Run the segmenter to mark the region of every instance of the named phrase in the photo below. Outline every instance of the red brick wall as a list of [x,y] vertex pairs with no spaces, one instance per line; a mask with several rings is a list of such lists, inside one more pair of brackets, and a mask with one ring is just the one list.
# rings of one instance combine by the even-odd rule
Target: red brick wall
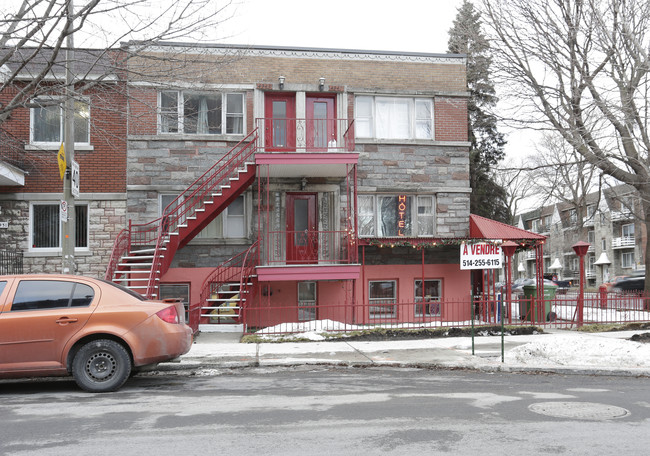
[[[96,192],[126,192],[126,98],[118,85],[112,84],[104,86],[99,86],[83,95],[90,99],[91,124],[90,143],[95,149],[91,151],[75,150],[75,159],[80,165],[80,189],[81,193]],[[57,150],[24,150],[26,174],[24,187],[0,187],[0,193],[27,192],[62,192],[62,182],[59,175],[57,160]],[[2,128],[29,145],[30,113],[28,108],[20,108],[13,111],[9,119],[2,124]],[[0,97],[4,103],[11,94],[13,88],[9,88]]]
[[468,121],[467,100],[464,98],[451,98],[437,97],[435,100],[435,112],[434,116],[435,124],[435,139],[439,141],[468,141]]

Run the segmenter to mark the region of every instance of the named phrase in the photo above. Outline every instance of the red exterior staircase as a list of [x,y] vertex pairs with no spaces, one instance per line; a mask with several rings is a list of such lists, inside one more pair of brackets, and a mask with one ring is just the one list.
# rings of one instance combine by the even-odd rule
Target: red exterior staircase
[[129,220],[129,226],[118,234],[105,276],[106,280],[122,284],[150,299],[157,299],[160,279],[169,268],[177,250],[183,247],[197,235],[255,180],[256,168],[253,157],[256,150],[257,130],[255,130],[233,148],[165,208],[161,217],[145,224],[132,224]]

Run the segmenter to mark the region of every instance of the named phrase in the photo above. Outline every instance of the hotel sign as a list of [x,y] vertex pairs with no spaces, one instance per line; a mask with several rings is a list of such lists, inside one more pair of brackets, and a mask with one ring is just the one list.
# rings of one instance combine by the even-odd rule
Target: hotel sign
[[406,217],[407,206],[406,202],[407,202],[407,195],[399,195],[398,198],[398,214],[397,212],[398,217],[397,221],[398,227],[398,236],[402,237],[405,236],[404,232],[406,225],[405,217]]
[[500,269],[503,265],[503,255],[500,245],[489,243],[462,243],[460,247],[460,270],[481,269]]

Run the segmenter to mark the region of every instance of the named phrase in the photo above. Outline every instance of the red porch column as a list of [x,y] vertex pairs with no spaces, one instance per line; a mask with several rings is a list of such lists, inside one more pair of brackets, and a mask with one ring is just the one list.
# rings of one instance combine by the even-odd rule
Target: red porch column
[[584,258],[590,246],[587,242],[580,241],[572,246],[572,247],[579,259],[580,282],[578,299],[577,306],[577,326],[580,327],[583,325],[583,318],[584,296],[584,282],[585,278],[584,265]]

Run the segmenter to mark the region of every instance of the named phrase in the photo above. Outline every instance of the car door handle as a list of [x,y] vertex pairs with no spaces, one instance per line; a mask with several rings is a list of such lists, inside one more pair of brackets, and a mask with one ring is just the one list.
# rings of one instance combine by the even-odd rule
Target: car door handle
[[78,319],[76,318],[64,317],[62,317],[55,321],[57,323],[61,325],[66,325],[70,323],[74,323],[78,321]]

